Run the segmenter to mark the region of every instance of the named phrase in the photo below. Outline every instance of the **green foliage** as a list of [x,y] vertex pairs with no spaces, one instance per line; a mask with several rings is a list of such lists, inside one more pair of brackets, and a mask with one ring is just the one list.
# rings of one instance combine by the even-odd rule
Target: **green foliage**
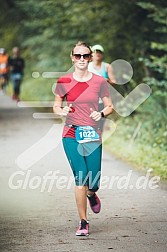
[[[63,68],[69,68],[71,63],[69,57],[70,51],[73,45],[78,40],[84,40],[91,44],[99,43],[104,45],[106,52],[106,60],[110,62],[113,60],[120,58],[126,59],[132,63],[134,67],[138,65],[138,57],[142,52],[144,47],[147,47],[144,39],[152,33],[148,32],[144,32],[145,24],[148,21],[144,11],[136,5],[136,1],[134,0],[123,2],[125,1],[103,1],[99,0],[93,1],[81,1],[68,0],[70,1],[61,0],[53,1],[55,0],[46,1],[42,0],[38,1],[28,0],[21,0],[23,1],[16,0],[14,6],[20,16],[19,27],[21,32],[20,37],[20,41],[22,45],[27,50],[26,55],[30,55],[32,61],[37,67],[51,70]],[[139,78],[140,74],[140,71],[136,71],[135,78]]]
[[[162,0],[162,3],[154,4],[142,2],[141,2],[137,4],[148,11],[148,16],[152,21],[155,27],[154,32],[156,34],[160,36],[155,37],[153,41],[151,41],[150,46],[150,54],[146,57],[141,58],[145,65],[148,69],[148,73],[149,73],[144,80],[145,81],[153,87],[153,90],[157,91],[157,90],[161,89],[163,93],[167,91],[167,84],[166,86],[167,78],[167,42],[166,44],[167,38],[167,5],[164,5]],[[158,91],[157,94],[159,94]]]
[[115,133],[111,137],[105,144],[106,148],[108,149],[117,156],[124,160],[128,161],[139,168],[144,171],[151,168],[153,169],[152,175],[159,175],[163,179],[167,179],[167,158],[167,147],[166,143],[167,133],[167,127],[166,123],[167,119],[167,112],[159,110],[160,106],[155,95],[152,95],[143,105],[139,107],[137,114],[129,116],[128,118],[122,118],[115,122],[117,126]]
[[22,86],[22,90],[21,99],[27,101],[53,101],[54,99],[54,95],[52,91],[52,87],[53,87],[54,83],[53,81],[41,78],[37,79],[32,79],[34,78],[25,80]]
[[21,18],[22,20],[22,15],[20,11],[18,10],[14,1],[7,0],[7,1],[0,0],[1,11],[0,18],[0,28],[1,26],[0,33],[0,47],[4,47],[9,53],[11,49],[11,48],[16,45],[20,43],[21,43],[21,34],[22,28],[20,22]]

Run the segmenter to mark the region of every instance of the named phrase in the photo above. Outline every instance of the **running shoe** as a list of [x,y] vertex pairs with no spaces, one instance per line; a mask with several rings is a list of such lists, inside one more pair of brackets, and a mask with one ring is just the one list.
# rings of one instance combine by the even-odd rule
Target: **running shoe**
[[88,236],[89,234],[89,222],[83,219],[82,219],[79,224],[78,231],[77,229],[76,236]]
[[89,201],[90,206],[91,208],[94,213],[99,213],[101,209],[101,204],[100,200],[96,194],[95,192],[94,194],[90,196],[88,194],[87,197]]

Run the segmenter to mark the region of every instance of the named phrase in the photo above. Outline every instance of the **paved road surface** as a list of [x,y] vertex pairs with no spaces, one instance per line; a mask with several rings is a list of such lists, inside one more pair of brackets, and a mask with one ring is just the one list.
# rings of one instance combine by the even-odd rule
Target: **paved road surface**
[[[167,252],[167,191],[159,188],[150,190],[147,182],[145,185],[146,189],[136,189],[135,184],[142,186],[145,176],[142,181],[141,174],[131,170],[133,168],[105,152],[103,154],[103,162],[102,189],[98,192],[102,202],[102,210],[100,214],[96,215],[91,212],[90,208],[88,209],[90,224],[90,233],[89,237],[83,238],[75,237],[75,232],[78,225],[78,218],[75,204],[73,180],[70,179],[72,175],[68,164],[63,152],[62,146],[59,142],[62,126],[61,124],[56,124],[55,120],[33,119],[33,110],[29,108],[18,108],[10,98],[0,94],[0,197],[0,252],[35,252],[39,251],[60,252],[88,252],[114,251],[125,252],[163,252]],[[50,175],[50,179],[45,178]],[[129,183],[126,182],[129,177]]]

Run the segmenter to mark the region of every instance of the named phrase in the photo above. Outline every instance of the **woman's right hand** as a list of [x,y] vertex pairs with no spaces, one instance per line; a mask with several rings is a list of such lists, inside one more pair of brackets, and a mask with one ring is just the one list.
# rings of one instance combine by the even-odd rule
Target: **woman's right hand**
[[69,106],[65,106],[62,110],[61,116],[62,115],[63,116],[67,116],[69,112],[72,112],[72,107],[71,109],[72,105],[71,103]]

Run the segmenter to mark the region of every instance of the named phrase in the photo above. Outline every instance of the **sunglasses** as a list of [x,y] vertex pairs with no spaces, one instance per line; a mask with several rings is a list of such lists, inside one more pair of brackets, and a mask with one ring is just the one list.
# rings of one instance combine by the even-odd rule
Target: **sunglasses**
[[82,59],[89,60],[91,56],[91,54],[73,54],[73,56],[74,56],[76,60],[80,60],[82,56],[84,58]]

